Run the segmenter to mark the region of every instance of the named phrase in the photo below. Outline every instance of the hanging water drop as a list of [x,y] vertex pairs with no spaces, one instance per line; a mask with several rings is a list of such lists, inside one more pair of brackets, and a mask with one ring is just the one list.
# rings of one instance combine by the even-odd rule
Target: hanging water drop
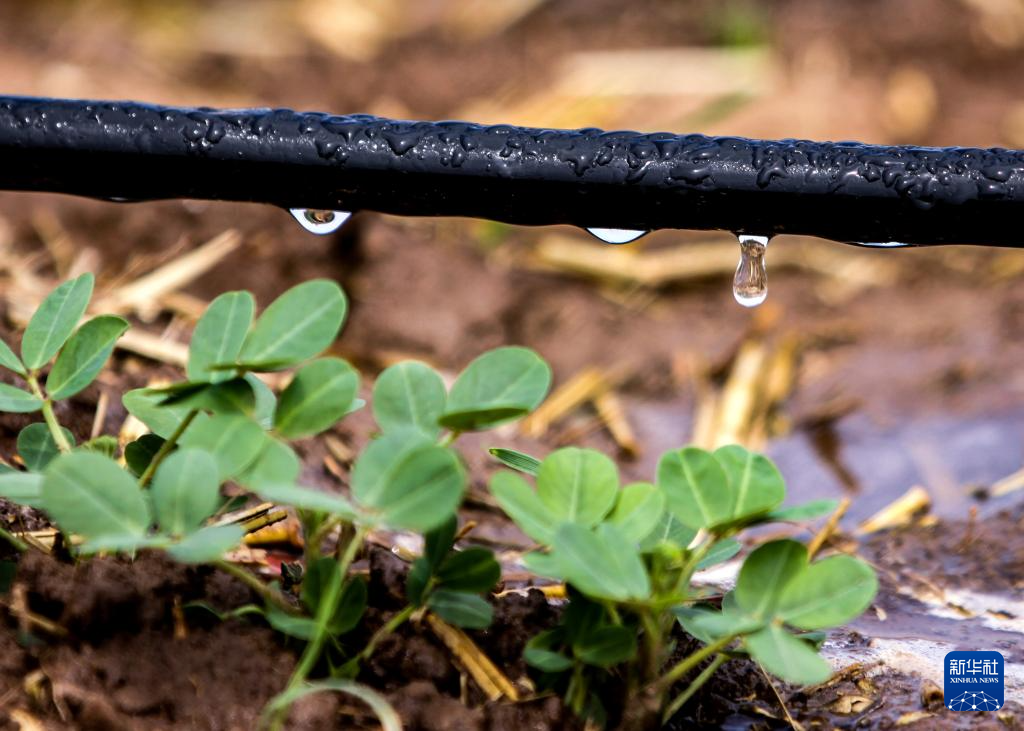
[[610,228],[586,228],[588,232],[605,243],[614,244],[625,244],[636,240],[649,233],[649,230],[637,230]]
[[769,239],[763,236],[738,235],[741,251],[741,257],[734,276],[733,285],[733,293],[736,300],[740,305],[747,307],[755,307],[764,302],[767,296],[767,276],[764,255]]
[[326,235],[336,231],[352,216],[351,212],[300,208],[294,208],[289,211],[306,230],[319,235]]

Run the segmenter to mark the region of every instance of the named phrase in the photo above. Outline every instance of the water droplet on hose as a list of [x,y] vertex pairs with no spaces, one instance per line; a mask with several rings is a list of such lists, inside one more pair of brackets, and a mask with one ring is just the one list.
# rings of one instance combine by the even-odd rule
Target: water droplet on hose
[[736,300],[740,305],[747,307],[756,307],[765,301],[767,294],[767,276],[764,255],[769,239],[763,236],[738,235],[741,251],[741,257],[734,276],[733,285],[733,293]]
[[335,232],[350,218],[352,212],[298,208],[294,208],[289,211],[304,228],[314,234],[323,235]]
[[588,232],[605,243],[614,244],[624,244],[636,240],[649,233],[647,230],[637,230],[610,228],[586,228]]

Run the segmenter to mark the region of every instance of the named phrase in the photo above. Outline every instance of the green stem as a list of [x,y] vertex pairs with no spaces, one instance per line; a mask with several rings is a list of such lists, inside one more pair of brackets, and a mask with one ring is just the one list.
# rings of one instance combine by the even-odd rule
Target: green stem
[[262,581],[256,576],[241,567],[224,560],[214,562],[215,566],[245,584],[259,595],[263,599],[289,614],[297,614],[296,609],[281,593]]
[[662,717],[662,723],[667,724],[672,717],[688,702],[701,686],[706,683],[717,670],[728,658],[722,654],[718,654],[712,661],[690,684],[685,691],[675,698],[667,707]]
[[5,529],[0,526],[0,537],[8,542],[14,548],[19,552],[25,552],[28,548],[27,544]]
[[461,431],[456,430],[452,430],[445,435],[439,442],[439,446],[445,447],[449,446],[461,435]]
[[315,618],[316,631],[306,648],[287,686],[287,690],[293,689],[304,682],[318,659],[327,637],[329,620],[335,613],[347,576],[348,569],[364,539],[367,532],[365,528],[359,527],[339,562],[340,581],[331,583],[320,601]]
[[412,616],[417,607],[413,605],[408,605],[399,612],[394,615],[382,626],[377,630],[357,657],[357,660],[361,662],[371,657],[376,648],[377,644],[392,633]]
[[60,451],[66,453],[71,451],[72,447],[57,420],[53,408],[53,402],[47,397],[44,394],[35,375],[29,375],[26,380],[32,392],[35,396],[43,401],[41,409],[46,424],[56,445]]
[[191,409],[168,439],[162,444],[139,479],[139,485],[144,488],[150,483],[157,468],[166,456],[173,450],[181,436],[192,422],[198,413],[198,409]]
[[706,658],[724,649],[737,638],[740,634],[732,634],[721,638],[701,648],[681,661],[662,676],[658,683],[662,689],[666,689],[679,680]]

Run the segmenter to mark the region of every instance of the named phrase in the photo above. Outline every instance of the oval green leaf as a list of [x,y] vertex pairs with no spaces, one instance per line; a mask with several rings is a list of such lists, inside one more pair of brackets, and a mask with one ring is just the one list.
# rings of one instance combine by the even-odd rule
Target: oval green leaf
[[62,283],[47,296],[33,315],[22,338],[21,349],[24,364],[33,371],[49,362],[65,343],[84,313],[92,294],[95,277],[90,273],[85,273],[75,279]]
[[200,423],[193,423],[178,442],[184,447],[195,447],[207,451],[216,458],[219,482],[234,478],[256,459],[265,444],[266,434],[257,423],[243,416],[217,414]]
[[372,500],[368,501],[359,498],[363,505],[376,509],[383,523],[394,528],[424,532],[442,523],[453,515],[461,500],[465,485],[465,472],[457,456],[446,448],[431,445],[417,448],[408,452],[390,469],[385,472],[378,487],[370,493]]
[[782,591],[776,611],[778,616],[792,626],[807,630],[812,630],[838,626],[850,621],[860,615],[870,604],[878,590],[878,581],[874,570],[866,563],[851,556],[839,555],[818,561],[805,568],[800,575],[786,584]]
[[556,523],[551,513],[534,491],[524,480],[514,473],[502,471],[495,474],[491,479],[490,490],[504,511],[526,535],[541,544],[550,545],[553,538]]
[[317,434],[329,428],[344,416],[350,409],[359,387],[358,373],[344,360],[337,358],[322,358],[308,364],[298,370],[291,382],[281,395],[274,414],[274,427],[276,432],[287,439],[297,439]]
[[625,486],[618,494],[615,506],[608,518],[608,522],[618,526],[629,539],[638,543],[644,539],[660,524],[665,507],[665,499],[663,493],[650,483],[639,482]]
[[436,575],[440,586],[447,589],[477,593],[489,592],[501,578],[501,568],[491,551],[480,547],[473,547],[460,551],[450,553],[441,563]]
[[537,407],[547,395],[551,382],[551,369],[535,351],[520,347],[504,347],[490,351],[472,361],[456,380],[449,394],[444,414],[438,419],[441,426],[460,431],[466,431],[486,429],[522,416]]
[[340,495],[323,492],[315,489],[292,485],[278,485],[262,484],[255,490],[263,499],[283,505],[287,505],[300,509],[327,513],[350,520],[355,519],[358,515],[354,507],[350,502]]
[[196,325],[190,344],[186,372],[189,379],[195,381],[208,381],[214,383],[231,379],[233,375],[230,371],[209,368],[214,365],[234,362],[237,358],[252,322],[255,305],[252,295],[244,290],[223,293],[211,302]]
[[478,595],[442,589],[438,589],[430,594],[427,604],[432,611],[444,620],[459,627],[470,629],[483,629],[489,626],[493,618],[493,609],[487,601]]
[[[169,438],[177,429],[191,409],[187,406],[175,405],[160,405],[166,398],[159,390],[143,388],[129,391],[122,396],[122,403],[129,413],[148,427],[154,434],[164,439]],[[205,413],[199,413],[194,418],[186,433],[197,427],[209,419]]]
[[37,473],[11,472],[0,474],[0,496],[17,504],[39,509],[43,509],[42,490],[43,477]]
[[255,460],[238,474],[235,479],[240,484],[257,492],[262,485],[284,485],[293,484],[299,477],[301,470],[301,465],[298,457],[288,445],[273,438],[268,435],[264,447]]
[[713,455],[725,472],[729,481],[729,489],[733,499],[730,521],[742,521],[777,508],[785,498],[785,483],[776,466],[767,458],[737,445],[728,445],[715,450]]
[[44,475],[42,497],[47,512],[63,531],[79,534],[89,540],[108,535],[141,536],[146,534],[150,524],[150,513],[142,492],[133,478],[111,459],[92,452],[74,452],[60,456],[49,465]]
[[219,526],[208,526],[188,535],[178,543],[168,547],[167,551],[176,561],[193,564],[209,563],[220,559],[224,553],[239,545],[245,533],[244,527],[237,525],[221,525]]
[[535,477],[538,473],[541,462],[542,461],[532,456],[515,450],[503,448],[490,448],[488,452],[503,464],[518,471]]
[[27,376],[27,370],[18,357],[4,341],[0,340],[0,366],[4,367],[22,376]]
[[378,377],[372,392],[372,408],[375,420],[385,432],[406,428],[419,429],[433,439],[439,432],[438,420],[444,411],[447,397],[444,383],[440,375],[426,364],[416,361],[406,361],[387,368]]
[[331,345],[342,325],[347,311],[347,302],[343,292],[336,282],[325,279],[316,279],[295,286],[278,297],[262,314],[245,340],[238,360],[252,366],[262,364],[269,369],[285,367],[316,356]]
[[[60,452],[48,427],[45,423],[40,422],[27,425],[17,436],[17,450],[28,469],[35,472],[41,472]],[[75,441],[73,435],[68,429],[61,427],[62,432],[70,445],[74,445]]]
[[788,682],[806,685],[822,683],[832,675],[831,666],[815,652],[808,643],[795,637],[778,625],[770,625],[748,636],[744,640],[747,650],[766,670]]
[[774,616],[785,586],[803,572],[807,565],[807,551],[805,545],[792,540],[776,540],[760,546],[746,558],[740,570],[733,595],[738,607],[748,614],[759,619],[769,619]]
[[687,447],[682,449],[668,451],[660,458],[657,469],[657,484],[666,496],[668,509],[684,524],[694,529],[709,528],[730,521],[734,501],[726,473],[711,453],[695,447]]
[[538,471],[537,482],[537,495],[556,521],[569,521],[588,527],[596,524],[610,512],[616,501],[619,485],[619,477],[616,465],[610,458],[594,450],[570,447],[557,450],[543,460]]
[[162,531],[167,534],[178,536],[194,532],[217,509],[219,498],[218,466],[213,456],[204,450],[193,448],[182,448],[169,455],[157,468],[150,491],[156,520]]
[[99,373],[112,352],[117,340],[128,329],[128,322],[122,318],[108,315],[103,315],[88,321],[72,335],[60,352],[53,368],[47,378],[46,385],[49,396],[55,400],[69,398],[88,386]]
[[0,383],[0,411],[12,413],[30,413],[40,410],[44,402],[32,394],[8,384]]
[[618,601],[641,600],[648,598],[651,590],[647,572],[636,547],[617,527],[606,523],[599,525],[595,531],[575,523],[563,523],[555,533],[552,555],[558,563],[566,580],[590,598]]

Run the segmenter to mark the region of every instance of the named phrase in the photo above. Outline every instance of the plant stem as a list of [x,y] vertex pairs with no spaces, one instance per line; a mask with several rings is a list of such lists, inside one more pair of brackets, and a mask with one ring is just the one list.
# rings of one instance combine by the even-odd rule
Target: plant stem
[[449,446],[461,435],[461,431],[456,430],[452,430],[439,440],[439,446],[445,447]]
[[70,452],[72,448],[57,419],[53,410],[53,402],[47,397],[44,394],[35,375],[29,375],[26,379],[29,386],[32,392],[35,396],[43,401],[41,409],[45,422],[58,449],[62,452]]
[[712,661],[690,684],[685,691],[675,698],[667,707],[662,717],[662,723],[666,724],[679,710],[719,668],[724,662],[728,659],[726,655],[718,654]]
[[216,567],[229,574],[248,586],[268,602],[290,614],[296,614],[296,609],[281,593],[265,583],[250,572],[241,567],[224,560],[213,562]]
[[739,634],[732,634],[721,638],[703,647],[685,658],[663,675],[658,682],[662,689],[666,689],[679,680],[706,658],[724,649],[737,638]]
[[327,636],[329,619],[333,616],[343,589],[348,569],[364,539],[367,531],[364,527],[359,527],[346,549],[339,562],[340,581],[330,584],[326,592],[321,599],[315,618],[316,631],[306,648],[289,682],[287,689],[292,689],[303,683],[319,657]]
[[27,544],[5,529],[0,526],[0,537],[8,542],[15,549],[19,552],[25,552],[28,548]]
[[192,422],[198,413],[198,409],[191,409],[168,439],[162,444],[139,479],[139,485],[144,488],[150,483],[157,468],[166,456],[173,450],[181,436]]
[[377,630],[357,657],[360,662],[371,657],[378,643],[392,633],[412,616],[417,607],[410,604],[394,615],[383,625]]

